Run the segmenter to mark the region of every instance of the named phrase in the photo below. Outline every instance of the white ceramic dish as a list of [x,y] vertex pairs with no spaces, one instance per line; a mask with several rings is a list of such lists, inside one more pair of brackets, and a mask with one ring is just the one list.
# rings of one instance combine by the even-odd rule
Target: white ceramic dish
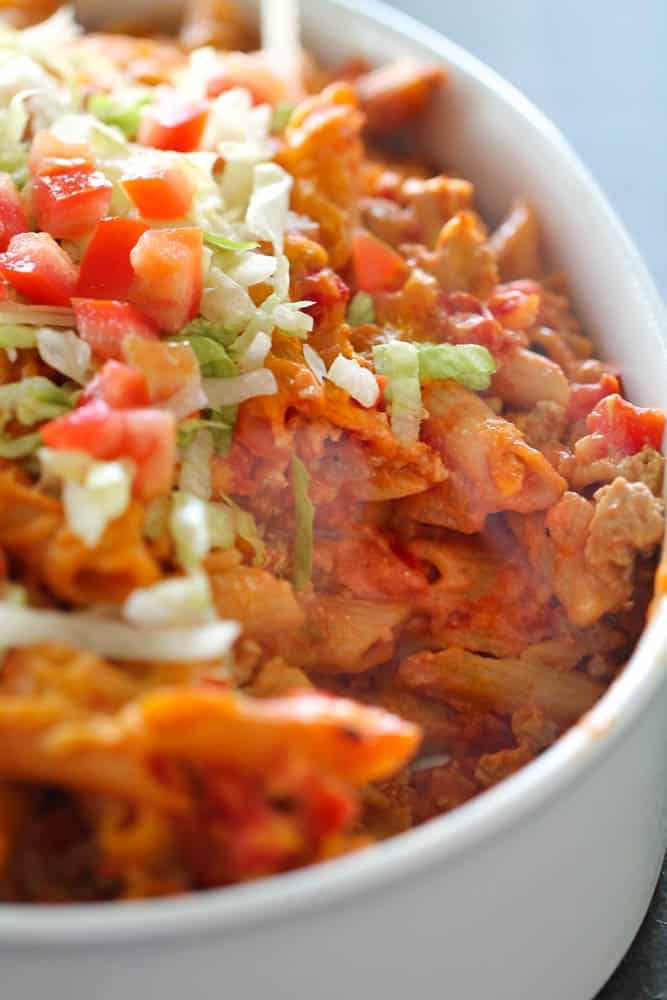
[[[663,602],[625,672],[591,713],[534,764],[466,806],[382,846],[325,865],[241,887],[160,902],[47,908],[0,906],[0,993],[9,1000],[47,996],[52,1000],[144,998],[203,1000],[220,997],[338,1000],[454,997],[458,1000],[589,1000],[618,963],[639,925],[654,888],[667,838],[667,610]],[[619,363],[630,397],[641,405],[667,404],[667,316],[645,268],[605,199],[557,131],[518,93],[480,63],[438,35],[378,4],[365,3],[363,13],[352,0],[310,0],[304,4],[308,45],[329,60],[360,52],[379,62],[402,54],[445,64],[453,83],[422,132],[430,154],[475,181],[484,211],[496,218],[516,193],[526,193],[538,207],[550,250],[571,278],[577,304],[603,355]],[[137,13],[137,3],[119,0],[113,14]]]

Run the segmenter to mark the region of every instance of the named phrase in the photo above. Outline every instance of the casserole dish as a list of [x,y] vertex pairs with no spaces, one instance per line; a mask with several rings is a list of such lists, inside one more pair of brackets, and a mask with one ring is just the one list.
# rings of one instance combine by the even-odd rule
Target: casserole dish
[[[149,986],[167,996],[212,996],[226,983],[251,998],[270,988],[280,996],[401,995],[410,988],[422,997],[441,992],[443,986],[463,997],[522,997],[538,991],[544,997],[590,997],[622,955],[647,906],[664,848],[664,657],[661,652],[665,612],[659,607],[627,670],[595,710],[534,765],[470,805],[382,847],[311,870],[244,887],[167,902],[58,910],[5,907],[0,913],[0,952],[9,995],[31,995],[48,987],[52,995],[139,996]],[[522,98],[456,48],[381,8],[361,15],[338,3],[309,4],[305,40],[317,54],[332,60],[360,51],[374,62],[402,54],[444,63],[452,74],[452,85],[422,129],[422,145],[432,158],[451,166],[476,182],[486,215],[497,219],[515,194],[524,193],[537,205],[552,256],[570,274],[575,301],[603,356],[622,367],[629,397],[645,406],[662,405],[665,363],[663,310],[640,262],[606,204],[562,140]],[[343,16],[351,27],[345,38],[336,37]],[[628,340],[629,316],[636,335]]]

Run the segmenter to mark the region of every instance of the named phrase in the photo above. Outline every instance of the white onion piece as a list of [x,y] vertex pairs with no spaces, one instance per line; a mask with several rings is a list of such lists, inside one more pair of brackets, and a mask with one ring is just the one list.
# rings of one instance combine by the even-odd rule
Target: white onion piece
[[212,378],[204,379],[204,390],[207,396],[209,406],[213,408],[231,405],[236,405],[248,399],[259,396],[272,395],[278,391],[278,386],[273,372],[265,367],[233,377],[225,378]]
[[309,345],[305,344],[303,348],[304,358],[308,366],[318,382],[322,383],[327,374],[327,371],[325,363],[319,354]]
[[326,376],[332,383],[347,391],[349,395],[363,406],[368,408],[374,406],[379,398],[379,386],[377,380],[371,371],[365,368],[355,360],[346,358],[342,355],[338,355],[330,367]]
[[116,660],[182,661],[215,659],[228,654],[240,631],[238,623],[229,621],[218,621],[194,627],[169,628],[161,627],[157,629],[139,628],[120,622],[110,621],[90,613],[70,613],[22,607],[0,601],[0,633],[2,645],[6,648],[30,646],[35,643],[52,641],[70,644]]

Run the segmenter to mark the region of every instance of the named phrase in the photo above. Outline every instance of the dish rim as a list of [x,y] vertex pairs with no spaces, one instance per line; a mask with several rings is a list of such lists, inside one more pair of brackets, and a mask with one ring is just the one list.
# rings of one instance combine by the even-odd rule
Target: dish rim
[[[279,918],[283,919],[387,887],[410,876],[417,876],[434,863],[450,864],[480,848],[552,802],[564,788],[574,786],[612,750],[638,719],[667,676],[667,601],[661,598],[626,667],[597,704],[544,754],[501,783],[453,811],[371,847],[333,860],[249,883],[161,899],[64,905],[0,904],[0,945],[65,948],[101,943],[157,943],[175,935],[184,940],[203,933],[236,932]],[[414,41],[513,108],[550,147],[563,166],[595,204],[598,213],[612,227],[628,261],[628,281],[635,281],[657,328],[667,334],[667,311],[643,260],[605,195],[558,128],[525,96],[490,67],[445,36],[379,0],[367,0],[362,11],[353,0],[323,0],[327,4]]]

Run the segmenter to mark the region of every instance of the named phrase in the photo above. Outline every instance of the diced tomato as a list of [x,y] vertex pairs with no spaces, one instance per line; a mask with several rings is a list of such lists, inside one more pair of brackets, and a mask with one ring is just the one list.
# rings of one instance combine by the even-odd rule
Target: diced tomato
[[149,227],[139,220],[117,217],[103,218],[98,222],[82,259],[77,294],[82,297],[121,300],[126,299],[135,274],[130,261],[130,254],[140,237]]
[[76,169],[55,174],[41,175],[34,179],[32,190],[32,204],[40,228],[57,238],[76,239],[89,233],[108,210],[112,194],[112,185],[100,171]]
[[25,210],[19,193],[10,175],[5,173],[0,173],[0,251],[6,250],[12,237],[20,233],[28,231],[29,227]]
[[540,308],[542,297],[541,286],[536,282],[527,280],[498,285],[488,303],[490,311],[503,327],[512,330],[526,330],[535,324]]
[[129,299],[163,330],[168,333],[176,333],[198,314],[202,290],[202,256],[203,240],[202,231],[197,228],[149,230],[142,235],[129,256],[136,276],[128,294]]
[[303,804],[304,818],[311,833],[318,838],[337,832],[349,826],[357,818],[358,808],[356,801],[348,791],[329,778],[317,774],[305,782]]
[[619,395],[615,394],[603,398],[586,418],[589,432],[601,434],[615,450],[628,455],[637,453],[646,445],[660,451],[665,427],[665,416],[661,411],[636,407]]
[[77,330],[82,339],[87,342],[98,357],[119,360],[123,358],[122,344],[125,337],[132,333],[138,338],[158,340],[158,332],[136,307],[128,303],[109,300],[81,298],[72,298],[72,304],[75,314]]
[[198,361],[189,343],[169,343],[153,340],[147,340],[135,335],[128,335],[123,342],[123,352],[126,362],[143,373],[147,382],[151,402],[163,401],[173,396],[189,382],[199,378],[200,372]]
[[612,374],[604,373],[598,383],[570,383],[570,397],[567,412],[568,421],[578,420],[589,414],[601,399],[614,394],[620,394],[620,385],[618,379]]
[[167,220],[178,219],[186,216],[190,208],[196,184],[183,170],[176,167],[163,167],[147,171],[143,174],[124,178],[122,183],[125,190],[143,217],[158,220]]
[[208,103],[201,101],[187,100],[177,94],[164,95],[158,102],[143,109],[138,132],[138,142],[160,149],[189,152],[198,148],[204,131],[208,114]]
[[9,293],[9,285],[3,278],[0,282],[0,301],[8,301],[10,296]]
[[40,130],[35,135],[32,142],[28,162],[28,166],[33,177],[71,171],[76,169],[91,171],[97,166],[94,152],[90,144],[83,142],[65,142],[48,130]]
[[141,371],[114,360],[106,362],[92,381],[87,385],[81,401],[85,403],[100,399],[113,409],[132,409],[148,406],[150,400],[148,386],[145,376]]
[[31,302],[36,304],[68,306],[77,284],[78,276],[78,268],[66,253],[48,233],[31,233],[20,233],[11,239],[8,249],[0,255],[0,271],[13,287]]
[[353,247],[353,261],[356,280],[358,288],[369,292],[396,291],[404,282],[408,273],[407,263],[391,246],[366,231],[360,231],[354,236]]
[[173,485],[176,454],[176,430],[175,419],[171,413],[154,409],[114,410],[101,401],[93,401],[41,427],[42,438],[46,446],[58,449],[81,450],[100,460],[127,458],[134,460],[137,470],[133,484],[133,494],[145,500],[167,493]]

